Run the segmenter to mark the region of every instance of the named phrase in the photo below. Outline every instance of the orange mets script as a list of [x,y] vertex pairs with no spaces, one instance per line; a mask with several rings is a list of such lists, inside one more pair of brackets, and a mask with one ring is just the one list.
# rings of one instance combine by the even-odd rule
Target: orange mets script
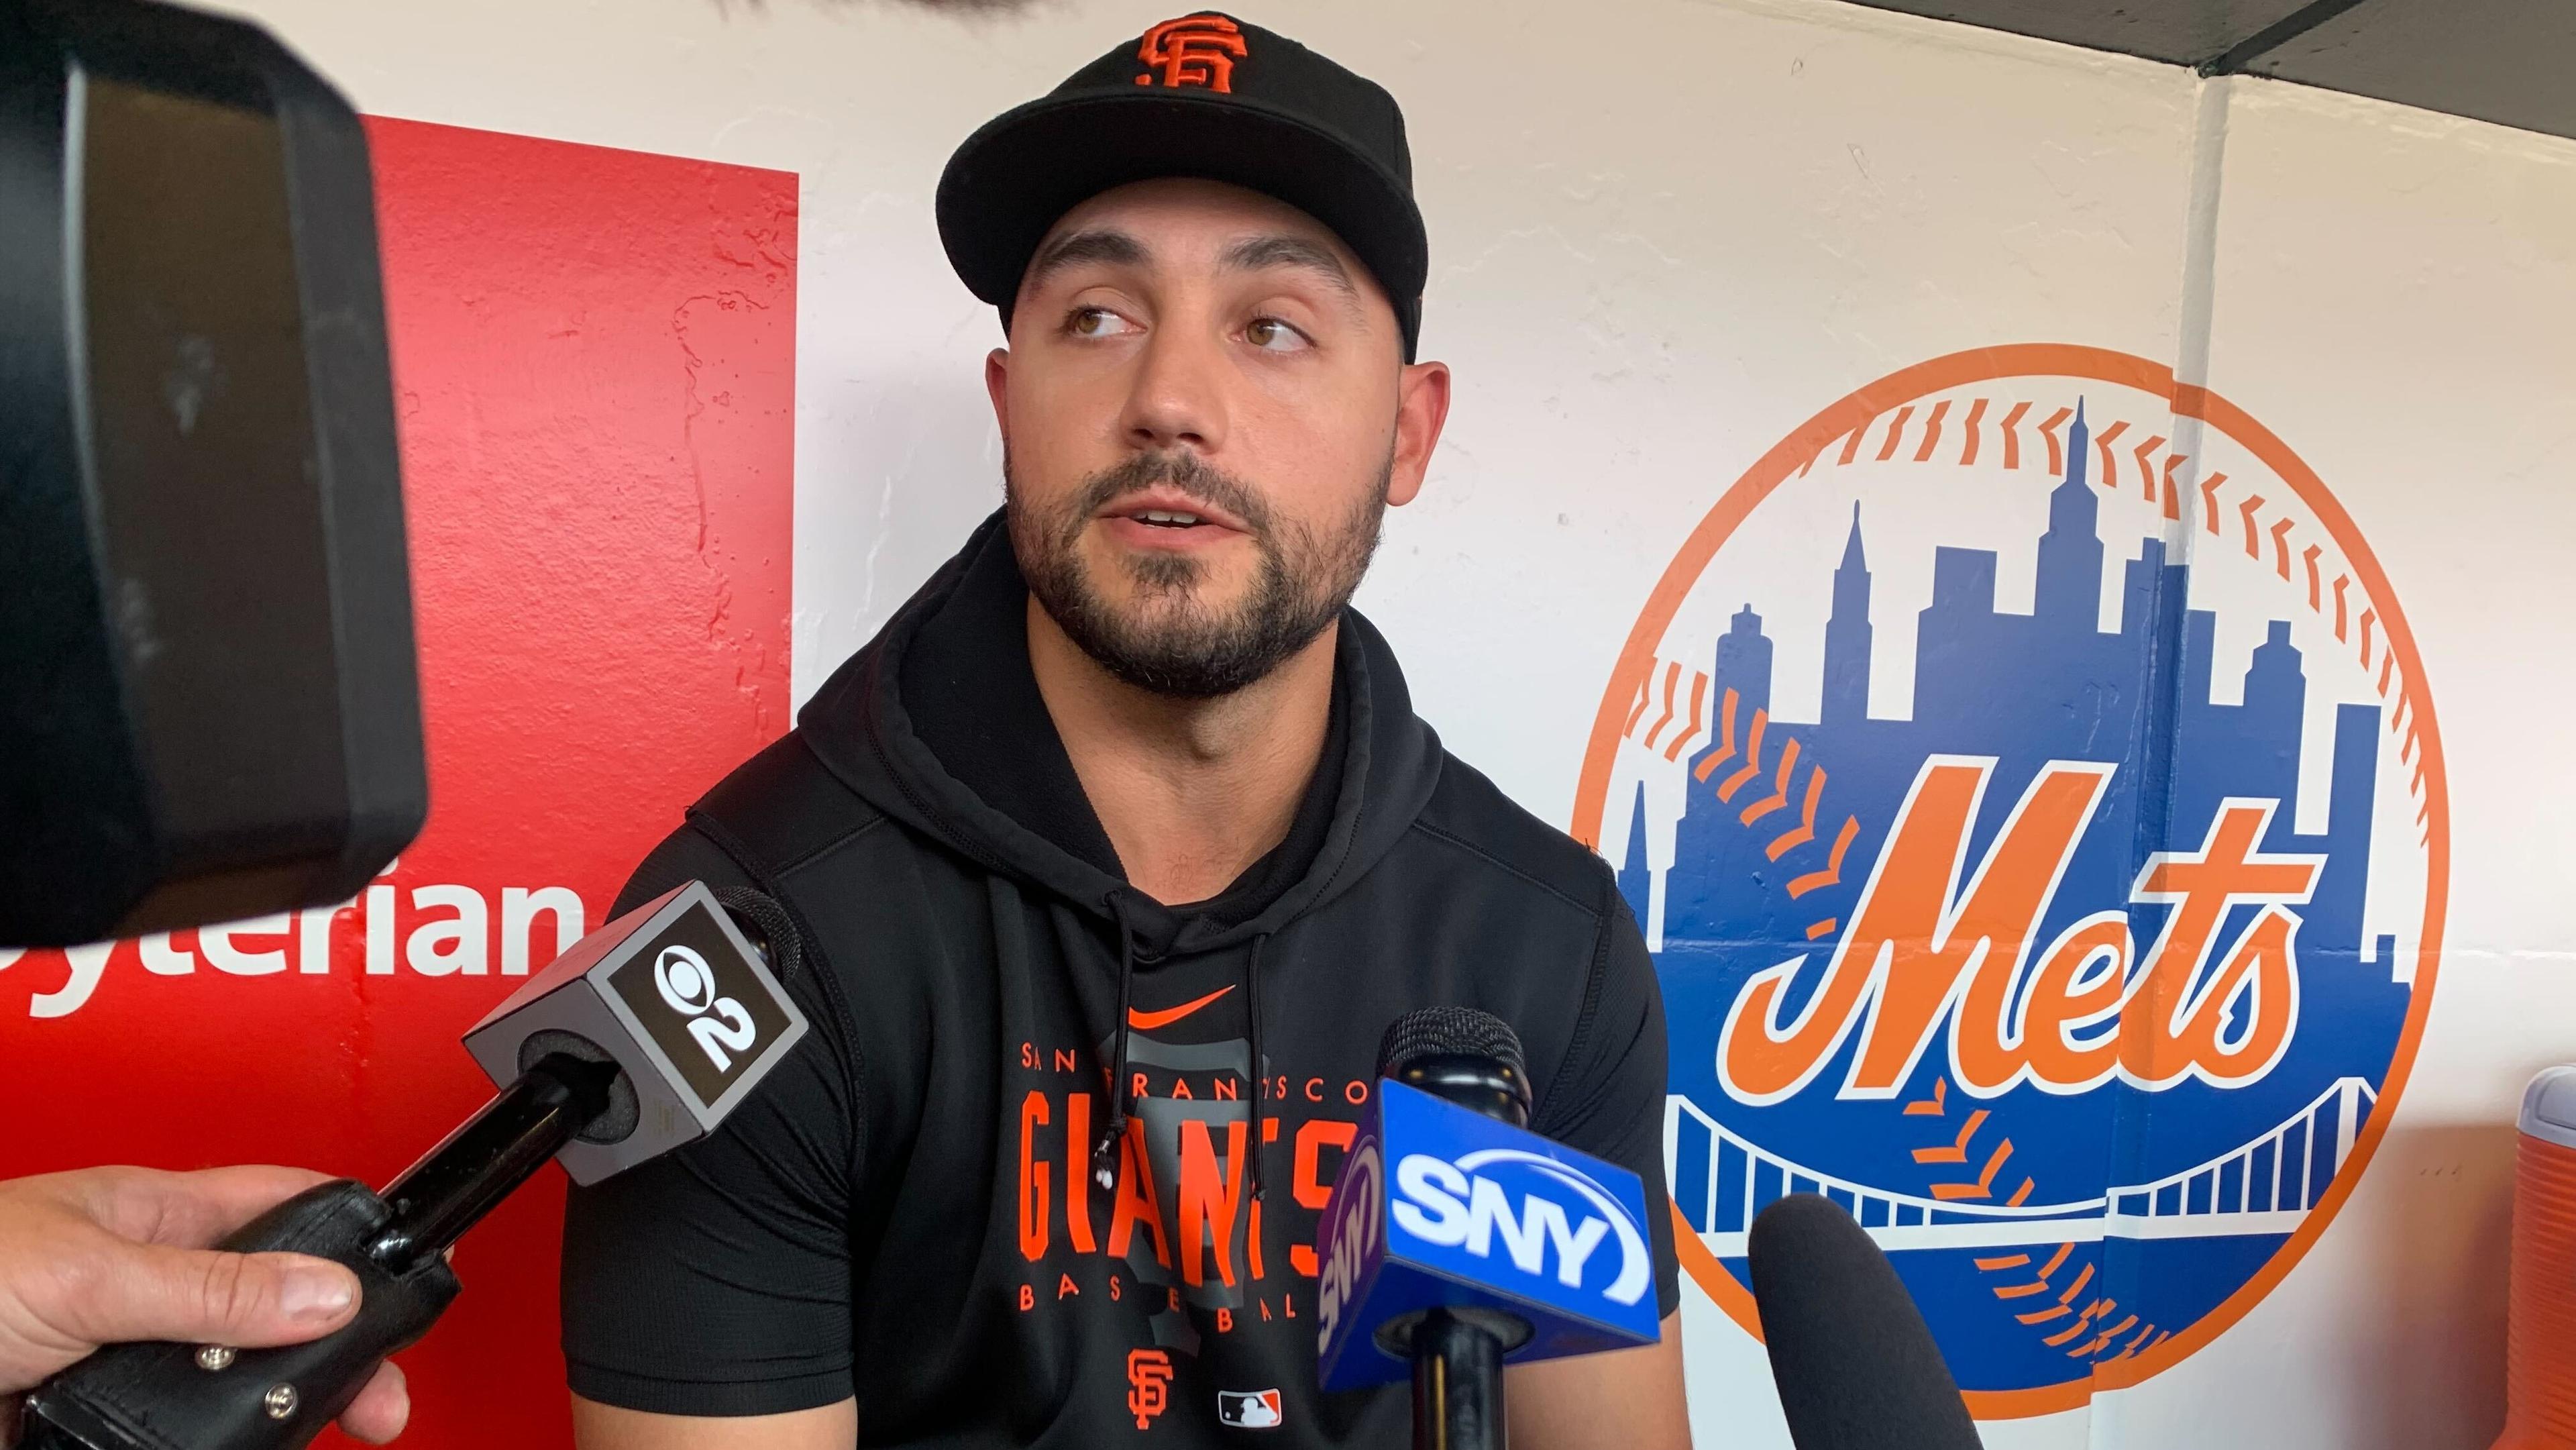
[[1198,87],[1230,93],[1233,62],[1248,53],[1237,23],[1221,15],[1201,14],[1158,23],[1145,32],[1139,50],[1139,60],[1151,70],[1134,78],[1139,86],[1160,83],[1169,88]]
[[[2154,853],[2137,875],[2128,899],[2171,906],[2139,972],[2129,970],[2137,952],[2126,911],[2087,914],[2035,951],[2037,930],[2116,768],[2108,763],[2055,760],[2039,773],[1971,871],[1967,840],[1994,764],[1988,759],[1934,755],[1923,763],[1853,920],[1796,1020],[1782,1022],[1783,996],[1807,960],[1802,954],[1754,976],[1734,1004],[1719,1039],[1720,1077],[1744,1103],[1779,1102],[1803,1091],[1859,1025],[1864,1035],[1838,1097],[1889,1098],[1899,1095],[1945,1020],[1954,1082],[1977,1097],[1998,1096],[2026,1082],[2057,1094],[2090,1091],[2117,1076],[2150,1091],[2195,1078],[2221,1088],[2252,1083],[2267,1074],[2295,1035],[2299,1001],[2295,906],[2308,900],[2325,858],[2258,851],[2279,802],[2238,798],[2224,802],[2198,850]],[[2243,905],[2259,911],[2220,953],[2221,922]]]

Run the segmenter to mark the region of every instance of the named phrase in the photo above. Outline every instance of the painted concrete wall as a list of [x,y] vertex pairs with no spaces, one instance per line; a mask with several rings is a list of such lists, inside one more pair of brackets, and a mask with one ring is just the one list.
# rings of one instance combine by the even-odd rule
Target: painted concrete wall
[[[2576,861],[2554,648],[2576,595],[2560,556],[2576,538],[2576,145],[2260,81],[2201,83],[2173,69],[1812,0],[1624,0],[1617,6],[1313,1],[1263,19],[1386,83],[1406,106],[1434,257],[1423,349],[1456,367],[1459,400],[1423,499],[1395,515],[1362,603],[1403,652],[1419,704],[1450,745],[1542,816],[1571,825],[1594,719],[1655,578],[1738,475],[1834,400],[1923,359],[2014,342],[2076,343],[2150,358],[2257,415],[2323,477],[2405,601],[2444,731],[2453,863],[2440,978],[2411,1081],[2350,1201],[2287,1279],[2208,1347],[2154,1377],[2058,1413],[1988,1422],[1989,1446],[2484,1446],[2500,1422],[2503,1264],[2513,1101],[2532,1069],[2576,1056],[2576,1006],[2557,882]],[[929,217],[938,168],[958,138],[1162,13],[1129,0],[1067,0],[1018,14],[794,1],[260,0],[247,4],[375,114],[789,172],[797,177],[792,684],[800,701],[999,500],[998,449],[977,370],[998,329],[946,269]],[[1700,1444],[1785,1446],[1759,1345],[1695,1288],[1685,1309]],[[1614,862],[1625,847],[1624,807],[1601,828]]]

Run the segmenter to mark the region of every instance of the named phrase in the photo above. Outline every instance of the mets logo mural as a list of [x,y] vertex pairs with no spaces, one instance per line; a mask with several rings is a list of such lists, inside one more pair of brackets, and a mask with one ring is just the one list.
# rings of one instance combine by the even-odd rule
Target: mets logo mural
[[1659,963],[1672,1038],[1666,1157],[1685,1264],[1717,1301],[1756,1333],[1742,1258],[1752,1215],[1787,1191],[1828,1194],[1873,1233],[1917,1298],[1979,1416],[2047,1413],[2153,1374],[2207,1344],[2285,1276],[2353,1189],[2404,1086],[2438,965],[2448,854],[2445,784],[2433,707],[2405,618],[2370,550],[2320,478],[2242,409],[2142,358],[2097,349],[2037,344],[1952,355],[1893,374],[1820,413],[1742,476],[1684,542],[1628,639],[1595,723],[1575,823],[1610,859]]

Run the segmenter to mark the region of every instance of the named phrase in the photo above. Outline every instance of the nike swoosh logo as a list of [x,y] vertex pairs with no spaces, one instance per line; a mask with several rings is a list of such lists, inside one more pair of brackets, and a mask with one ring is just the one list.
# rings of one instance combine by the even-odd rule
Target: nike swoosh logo
[[1149,1031],[1176,1022],[1234,990],[1234,985],[1229,985],[1192,1001],[1170,1009],[1148,1012],[1130,1008],[1128,1016],[1129,1025],[1134,1029]]

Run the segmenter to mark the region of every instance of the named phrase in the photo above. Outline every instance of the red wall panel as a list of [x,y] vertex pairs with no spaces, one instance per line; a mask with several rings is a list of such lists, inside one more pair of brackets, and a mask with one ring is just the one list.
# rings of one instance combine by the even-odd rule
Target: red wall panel
[[[383,1184],[488,1093],[457,1036],[558,948],[560,889],[579,897],[584,927],[599,925],[625,873],[723,771],[787,729],[797,178],[788,174],[400,121],[372,122],[434,801],[425,833],[360,904],[255,931],[115,945],[88,987],[61,952],[0,962],[0,1097],[12,1105],[0,1144],[0,1176],[114,1160],[183,1168],[230,1161],[291,1161]],[[465,1295],[426,1342],[409,1353],[416,1448],[568,1442],[556,1329],[555,1242],[563,1179],[551,1168],[459,1248]]]

